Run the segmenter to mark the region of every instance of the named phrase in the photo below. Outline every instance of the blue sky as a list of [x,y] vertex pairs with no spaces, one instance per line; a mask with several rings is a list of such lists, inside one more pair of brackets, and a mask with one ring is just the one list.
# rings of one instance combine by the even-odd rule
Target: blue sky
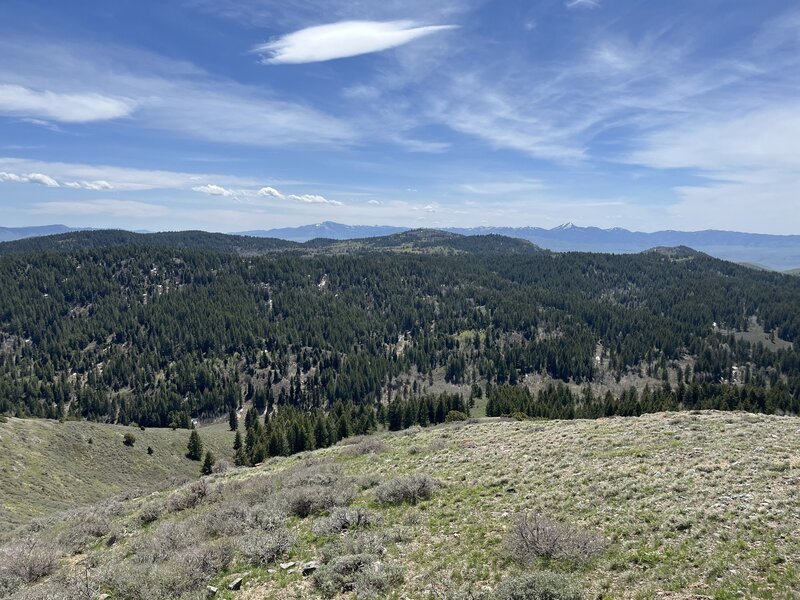
[[242,231],[332,220],[352,224],[391,224],[428,227],[500,225],[553,227],[561,222],[642,230],[719,228],[772,233],[800,233],[800,7],[790,0],[544,0],[378,0],[169,0],[83,0],[79,2],[3,0],[0,13],[0,226],[63,223],[74,226]]

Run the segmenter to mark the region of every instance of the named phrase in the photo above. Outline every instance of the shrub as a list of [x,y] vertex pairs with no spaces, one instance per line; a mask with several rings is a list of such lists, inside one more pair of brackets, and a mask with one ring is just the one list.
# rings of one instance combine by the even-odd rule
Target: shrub
[[340,533],[344,531],[358,529],[367,528],[373,525],[379,521],[379,515],[365,508],[352,508],[338,507],[333,509],[330,515],[317,521],[314,525],[313,530],[316,535],[324,535]]
[[134,435],[130,433],[125,433],[123,439],[123,444],[126,446],[130,447],[134,446],[136,439]]
[[171,521],[167,521],[160,524],[154,531],[143,534],[133,541],[132,547],[135,557],[135,561],[144,564],[153,564],[162,562],[185,549],[197,545],[199,540],[197,534],[188,522],[178,523]]
[[367,569],[362,570],[359,574],[354,583],[355,599],[370,600],[381,597],[387,597],[388,593],[399,586],[404,581],[404,569],[398,565],[381,562],[371,564]]
[[403,581],[403,572],[401,568],[384,562],[382,558],[386,551],[382,536],[375,534],[360,534],[345,537],[332,544],[327,545],[322,549],[323,565],[314,574],[313,581],[318,590],[330,598],[341,592],[355,591],[355,598],[368,598],[385,597],[388,592]]
[[383,556],[386,552],[385,542],[384,538],[381,534],[369,532],[371,533],[359,533],[346,535],[338,539],[334,542],[326,545],[321,550],[323,561],[327,563],[337,556],[360,554],[369,554],[379,556]]
[[168,499],[166,505],[167,512],[177,512],[195,507],[208,498],[212,492],[212,486],[204,479],[203,479],[186,486],[173,493]]
[[530,573],[503,581],[494,591],[492,597],[496,600],[581,600],[583,596],[582,588],[572,577],[562,574],[544,571]]
[[27,537],[0,548],[0,588],[4,586],[3,581],[10,582],[19,581],[23,583],[31,583],[53,573],[58,565],[58,558],[57,553],[51,545],[33,537]]
[[466,421],[468,417],[465,413],[460,411],[452,410],[445,416],[445,423],[449,423],[456,422]]
[[289,514],[303,518],[313,515],[317,515],[329,510],[336,505],[348,505],[352,499],[352,494],[347,502],[347,498],[337,498],[336,490],[332,488],[318,485],[309,485],[288,490],[284,496]]
[[197,584],[201,584],[205,581],[214,577],[220,572],[228,567],[234,558],[234,548],[231,542],[224,540],[197,547],[189,548],[177,556],[175,561],[180,570],[190,574],[194,577]]
[[374,436],[370,436],[365,438],[360,442],[349,447],[347,451],[353,455],[360,455],[377,454],[385,452],[388,448],[384,441]]
[[529,565],[538,558],[549,559],[561,559],[579,562],[584,562],[592,559],[603,551],[605,543],[601,537],[585,530],[555,521],[534,513],[524,512],[517,517],[509,532],[506,540],[508,548],[514,559],[525,565]]
[[66,551],[73,554],[83,550],[93,541],[107,534],[110,530],[110,522],[103,516],[83,513],[79,515],[76,520],[71,521],[66,529],[58,536],[58,544]]
[[407,502],[415,506],[419,501],[429,499],[439,484],[434,479],[427,475],[409,475],[400,477],[382,484],[376,488],[375,493],[376,500],[382,504],[399,504]]
[[287,513],[304,518],[310,515],[320,514],[329,510],[335,506],[348,506],[356,495],[348,479],[343,478],[339,467],[326,464],[309,463],[307,465],[289,473],[283,482],[285,489],[282,494],[286,507]]
[[146,525],[159,519],[164,511],[163,505],[157,501],[152,501],[143,505],[139,513],[138,518],[141,525]]
[[338,465],[321,462],[307,461],[304,465],[294,469],[287,474],[283,481],[284,487],[297,487],[313,485],[326,486],[332,486],[341,482],[343,478],[341,469]]
[[222,505],[197,517],[200,522],[199,527],[206,536],[215,537],[237,535],[248,530],[265,531],[275,530],[283,525],[286,516],[273,505],[265,504],[250,505],[239,501],[234,501]]
[[212,471],[215,474],[220,474],[225,473],[230,470],[231,466],[229,462],[223,458],[219,458],[213,466]]
[[237,540],[237,545],[242,555],[255,566],[268,565],[287,553],[294,545],[296,539],[282,527],[269,532],[249,532]]
[[372,473],[370,474],[365,474],[357,477],[354,482],[357,487],[362,490],[370,489],[377,486],[381,480],[377,474]]

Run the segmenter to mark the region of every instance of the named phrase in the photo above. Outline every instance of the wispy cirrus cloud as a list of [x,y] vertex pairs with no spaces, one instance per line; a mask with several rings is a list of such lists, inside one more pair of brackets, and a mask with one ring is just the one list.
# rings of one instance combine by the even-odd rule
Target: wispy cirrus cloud
[[35,90],[20,85],[8,84],[0,84],[0,114],[37,119],[67,123],[83,123],[116,119],[129,116],[135,110],[136,104],[130,99],[114,97],[97,93],[61,93],[48,90]]
[[593,8],[598,8],[600,5],[600,0],[569,0],[564,4],[568,9]]
[[[10,83],[0,86],[0,114],[72,123],[83,123],[128,117],[125,124],[133,129],[167,132],[174,135],[218,143],[230,143],[262,147],[345,145],[357,142],[360,134],[350,123],[300,100],[286,100],[269,87],[245,84],[209,73],[191,64],[135,49],[109,45],[99,46],[47,42],[37,39],[6,39],[0,39],[0,80]],[[76,89],[92,91],[77,93]]]
[[291,33],[269,42],[257,46],[252,50],[262,55],[262,61],[266,64],[296,64],[327,61],[384,51],[401,46],[419,38],[457,27],[453,25],[435,25],[421,26],[413,21],[402,20],[385,22],[371,21],[346,21],[310,27]]

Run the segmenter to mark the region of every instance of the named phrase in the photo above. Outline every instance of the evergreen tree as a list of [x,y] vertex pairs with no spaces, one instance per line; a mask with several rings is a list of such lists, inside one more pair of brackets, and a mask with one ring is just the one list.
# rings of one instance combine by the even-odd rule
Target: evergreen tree
[[201,470],[201,475],[210,475],[212,472],[214,462],[214,458],[211,452],[207,450],[205,457]]
[[232,408],[229,413],[229,427],[231,431],[237,431],[238,427],[238,419],[236,409]]
[[199,435],[196,429],[192,429],[187,447],[187,458],[198,461],[202,458],[203,445]]

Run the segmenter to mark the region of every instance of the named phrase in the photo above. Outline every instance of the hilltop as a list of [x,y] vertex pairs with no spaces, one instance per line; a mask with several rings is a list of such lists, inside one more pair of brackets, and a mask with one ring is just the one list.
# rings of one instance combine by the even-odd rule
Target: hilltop
[[[33,595],[9,596],[79,598],[85,588],[117,598],[200,598],[209,585],[219,590],[213,597],[231,599],[351,597],[366,598],[509,598],[508,587],[531,585],[521,574],[538,571],[537,586],[556,586],[556,598],[796,598],[800,591],[800,496],[796,492],[800,474],[800,425],[796,418],[730,413],[658,413],[637,418],[542,422],[485,420],[354,439],[334,447],[206,478],[202,482],[111,503],[48,521],[18,540],[31,554],[5,554],[6,568],[21,569],[35,559],[39,568],[25,585]],[[549,542],[534,546],[520,545],[521,516],[536,517]],[[554,558],[541,554],[548,548],[559,548]]]

